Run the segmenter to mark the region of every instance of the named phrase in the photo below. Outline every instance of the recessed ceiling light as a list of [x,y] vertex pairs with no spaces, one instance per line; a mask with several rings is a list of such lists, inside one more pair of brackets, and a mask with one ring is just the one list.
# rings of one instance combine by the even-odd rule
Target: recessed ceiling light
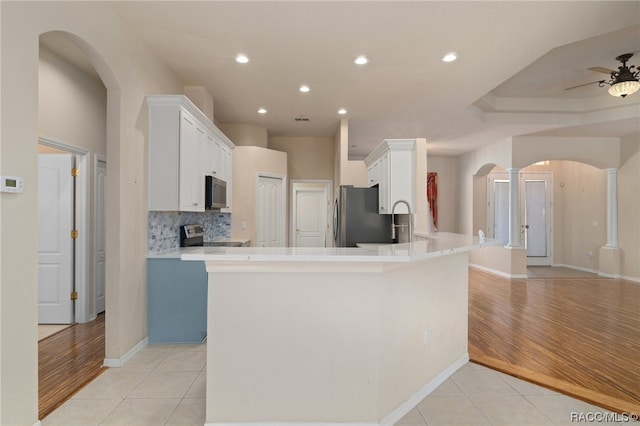
[[354,60],[355,64],[359,65],[363,65],[368,63],[369,61],[367,57],[363,55],[360,55]]
[[456,60],[457,58],[457,54],[454,52],[450,52],[443,56],[442,59],[443,62],[452,62]]
[[260,114],[266,114],[267,112],[268,111],[264,108],[259,108],[257,112]]
[[301,85],[303,86],[300,86],[299,91],[305,93],[309,92],[310,90],[309,86],[305,85]]
[[344,108],[342,108],[338,110],[338,114],[343,115],[347,113],[347,110]]
[[236,56],[236,60],[239,64],[240,63],[244,64],[249,62],[249,58],[245,55],[243,54],[239,54]]

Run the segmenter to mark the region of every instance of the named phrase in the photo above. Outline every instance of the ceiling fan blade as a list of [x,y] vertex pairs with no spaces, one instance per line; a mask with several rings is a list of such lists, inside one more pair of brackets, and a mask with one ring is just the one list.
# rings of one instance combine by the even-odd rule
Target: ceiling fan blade
[[599,80],[601,81],[596,81],[582,84],[574,86],[567,88],[563,89],[566,91],[571,90],[582,87],[598,83],[604,82],[604,80]]
[[591,67],[587,69],[594,72],[598,72],[606,74],[610,74],[616,72],[616,71],[607,68],[601,67]]

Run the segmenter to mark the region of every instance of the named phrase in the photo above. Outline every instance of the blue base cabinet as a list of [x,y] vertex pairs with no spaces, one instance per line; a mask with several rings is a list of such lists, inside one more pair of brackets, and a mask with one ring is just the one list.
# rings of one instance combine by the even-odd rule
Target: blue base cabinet
[[149,343],[200,343],[205,339],[207,331],[207,275],[204,262],[190,261],[182,261],[178,259],[147,259],[148,307],[148,335]]

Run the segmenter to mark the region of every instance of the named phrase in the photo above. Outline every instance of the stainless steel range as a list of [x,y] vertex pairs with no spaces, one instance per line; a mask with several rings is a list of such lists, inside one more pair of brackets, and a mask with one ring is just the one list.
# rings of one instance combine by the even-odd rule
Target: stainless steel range
[[194,224],[189,225],[182,225],[180,228],[180,247],[200,246],[204,246],[204,229],[202,225]]

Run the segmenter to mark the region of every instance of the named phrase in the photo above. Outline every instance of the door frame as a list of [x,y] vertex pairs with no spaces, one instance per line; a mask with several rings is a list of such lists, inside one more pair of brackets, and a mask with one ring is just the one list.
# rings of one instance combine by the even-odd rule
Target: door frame
[[[520,172],[520,194],[525,194],[525,197],[520,196],[521,222],[522,226],[526,226],[526,181],[545,181],[545,206],[546,226],[547,256],[543,258],[539,257],[527,257],[527,266],[551,266],[553,262],[553,172]],[[527,231],[524,227],[523,241],[523,245],[526,249]]]
[[76,167],[79,171],[75,184],[75,205],[74,209],[75,219],[75,228],[79,235],[75,242],[74,259],[74,272],[75,290],[79,296],[75,302],[74,311],[74,322],[83,323],[91,320],[89,293],[89,279],[88,256],[89,239],[88,224],[90,223],[88,203],[89,195],[89,164],[88,157],[89,151],[66,144],[58,141],[43,137],[38,137],[38,144],[63,151],[74,155]]
[[[520,243],[522,247],[526,247],[526,236],[524,227],[526,223],[526,180],[546,180],[546,198],[545,202],[547,221],[546,232],[548,257],[540,258],[527,257],[527,266],[551,266],[553,262],[554,245],[553,238],[553,173],[550,171],[524,172],[520,171],[518,180],[520,198],[518,201],[522,231],[520,234]],[[495,200],[494,181],[500,181],[509,182],[509,176],[507,172],[492,172],[487,177],[487,235],[493,235],[494,229],[494,218]]]
[[[96,266],[95,249],[97,238],[98,229],[96,217],[97,218],[98,197],[97,199],[98,189],[97,175],[98,169],[98,163],[103,162],[107,165],[107,157],[100,154],[95,154],[93,160],[93,191],[94,195],[93,204],[93,230],[92,228],[93,243],[91,249],[93,273],[93,278],[91,286],[93,296],[90,301],[87,298],[87,302],[92,304],[92,312],[90,316],[90,320],[94,320],[97,316],[96,298],[97,298],[96,290],[97,282],[97,276],[98,272]],[[105,204],[105,211],[104,215],[105,219],[105,235],[106,233],[106,202]],[[105,306],[106,304],[106,276],[105,278]],[[106,201],[106,187],[104,196]]]
[[258,242],[258,233],[260,224],[258,212],[259,198],[259,192],[258,190],[261,177],[270,178],[281,180],[282,184],[282,194],[283,194],[279,209],[281,213],[284,217],[282,219],[282,224],[279,238],[282,243],[286,245],[288,240],[287,239],[287,196],[288,192],[286,175],[264,172],[256,172],[255,189],[255,204],[256,208],[255,221],[255,234],[254,238],[256,246]]
[[329,247],[333,246],[333,180],[313,179],[292,179],[290,182],[290,203],[289,216],[290,220],[289,233],[289,245],[294,248],[295,244],[296,214],[296,201],[295,194],[296,184],[324,184],[327,197],[327,203],[326,219],[328,228],[325,237],[325,247]]

